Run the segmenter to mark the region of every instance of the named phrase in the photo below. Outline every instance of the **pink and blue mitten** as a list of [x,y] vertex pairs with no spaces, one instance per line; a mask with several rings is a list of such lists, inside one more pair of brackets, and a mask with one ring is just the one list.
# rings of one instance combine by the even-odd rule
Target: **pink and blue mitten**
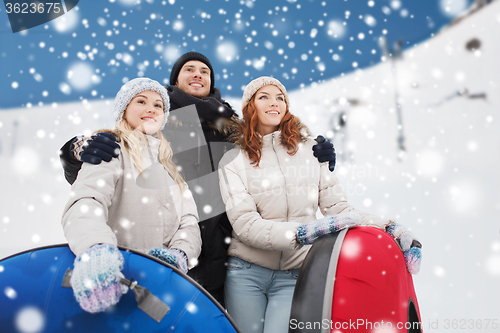
[[188,260],[186,255],[183,251],[173,248],[169,249],[163,248],[154,248],[149,251],[149,255],[150,255],[167,263],[172,265],[185,273],[189,272],[188,271]]
[[412,274],[415,275],[419,272],[422,258],[421,251],[422,250],[418,247],[411,247],[409,250],[403,253],[408,271]]
[[318,220],[305,224],[301,225],[297,230],[297,238],[301,244],[306,245],[313,244],[315,240],[323,235],[339,231],[346,228],[353,227],[359,225],[360,221],[359,215],[355,213],[349,212],[347,213],[343,213],[333,216],[328,216]]
[[421,249],[420,250],[421,245],[416,238],[412,232],[402,225],[397,223],[393,223],[386,228],[386,232],[390,234],[395,240],[399,241],[400,247],[403,252],[407,268],[410,273],[414,275],[419,272],[422,258]]
[[120,283],[123,276],[122,272],[124,261],[123,257],[117,247],[107,244],[97,244],[89,248],[75,259],[74,263],[74,267],[70,281],[76,299],[83,310],[92,313],[101,312],[109,307],[117,304],[123,294],[127,292],[129,288]]

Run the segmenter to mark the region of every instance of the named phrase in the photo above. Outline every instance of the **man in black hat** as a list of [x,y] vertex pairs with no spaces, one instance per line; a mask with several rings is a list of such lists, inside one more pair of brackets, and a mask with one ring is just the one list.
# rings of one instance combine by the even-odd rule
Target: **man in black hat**
[[[170,77],[170,86],[166,86],[170,99],[170,113],[169,121],[163,133],[171,145],[174,155],[173,160],[178,165],[195,199],[198,209],[200,220],[199,224],[202,237],[202,249],[198,265],[187,273],[205,288],[220,304],[224,306],[224,295],[223,291],[226,268],[227,249],[232,229],[225,212],[220,194],[217,176],[218,163],[223,155],[231,146],[224,144],[237,126],[238,116],[229,104],[221,98],[220,90],[214,87],[214,72],[209,59],[199,52],[188,52],[180,57],[173,66]],[[71,184],[75,181],[82,162],[98,164],[103,160],[107,162],[117,155],[115,149],[119,147],[110,133],[100,133],[89,137],[74,137],[61,148],[60,156],[67,181]],[[327,141],[314,146],[314,154],[320,162],[329,161],[332,172],[335,164],[335,153],[331,143]],[[194,118],[192,114],[192,105],[196,106]]]
[[[212,66],[209,60],[202,54],[195,52],[188,52],[179,58],[174,65],[171,71],[170,82],[170,86],[176,86],[183,91],[188,94],[199,98],[203,98],[215,93],[214,82],[214,75]],[[196,75],[197,72],[201,75]],[[200,84],[193,84],[197,82]]]

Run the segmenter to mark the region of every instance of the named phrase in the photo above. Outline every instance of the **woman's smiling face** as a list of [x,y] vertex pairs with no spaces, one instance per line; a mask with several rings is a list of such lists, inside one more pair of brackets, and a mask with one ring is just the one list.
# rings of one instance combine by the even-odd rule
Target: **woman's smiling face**
[[261,88],[257,91],[254,97],[254,104],[260,123],[263,135],[269,134],[277,130],[286,112],[286,104],[284,95],[279,88],[274,85],[269,85]]
[[139,93],[132,99],[124,113],[124,119],[130,124],[132,128],[137,129],[139,128],[144,134],[153,134],[159,131],[162,125],[164,117],[163,102],[162,98],[158,93],[151,91],[146,91]]

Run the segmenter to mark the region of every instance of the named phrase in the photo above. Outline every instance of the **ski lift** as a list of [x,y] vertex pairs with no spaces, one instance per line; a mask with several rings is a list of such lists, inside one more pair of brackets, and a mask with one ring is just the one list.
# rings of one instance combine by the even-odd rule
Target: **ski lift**
[[449,95],[445,97],[440,101],[436,103],[429,105],[429,107],[438,107],[447,102],[458,97],[462,97],[468,99],[474,100],[477,99],[481,99],[487,101],[487,93],[483,92],[471,93],[469,92],[468,88],[464,87],[462,88],[457,90]]
[[481,41],[477,38],[472,38],[466,43],[465,48],[469,51],[474,52],[480,49],[481,47]]
[[330,122],[333,134],[334,139],[338,138],[337,142],[332,142],[335,146],[340,145],[343,149],[337,149],[338,157],[345,161],[350,162],[353,160],[352,153],[347,144],[348,140],[348,134],[347,125],[349,116],[350,108],[355,107],[362,105],[363,103],[362,101],[356,98],[340,98],[334,101],[334,103],[339,106],[339,111],[333,112],[330,118]]
[[397,60],[402,58],[402,48],[403,42],[401,39],[397,40],[392,50],[389,49],[387,38],[383,36],[379,38],[379,45],[385,57],[391,59],[391,70],[393,75],[394,87],[394,95],[396,111],[397,121],[397,128],[398,132],[397,141],[398,149],[399,151],[397,155],[400,162],[403,158],[406,152],[405,138],[404,133],[402,113],[402,107],[399,101],[399,93],[397,72],[396,61]]

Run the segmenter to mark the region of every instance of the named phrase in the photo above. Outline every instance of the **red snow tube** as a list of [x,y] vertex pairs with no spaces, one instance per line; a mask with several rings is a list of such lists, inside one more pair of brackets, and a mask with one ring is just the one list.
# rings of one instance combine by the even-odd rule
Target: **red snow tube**
[[411,275],[407,270],[402,252],[391,236],[379,229],[371,227],[358,227],[351,230],[325,236],[317,240],[306,257],[297,281],[292,307],[289,332],[343,332],[404,332],[413,333],[422,332],[419,309]]

